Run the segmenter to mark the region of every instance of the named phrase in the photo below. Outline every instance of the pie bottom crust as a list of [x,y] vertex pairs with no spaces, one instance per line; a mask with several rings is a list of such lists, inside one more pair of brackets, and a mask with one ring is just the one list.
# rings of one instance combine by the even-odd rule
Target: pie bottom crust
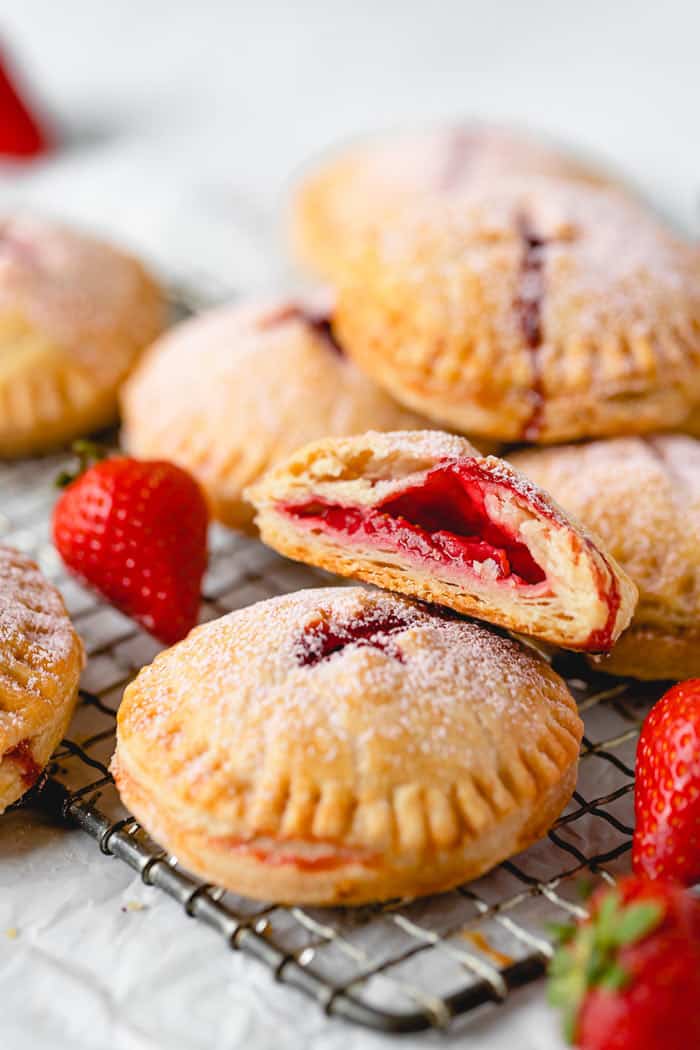
[[[32,762],[38,769],[43,771],[49,762],[53,753],[64,736],[72,717],[78,698],[78,686],[62,703],[59,710],[51,721],[43,725],[40,731],[22,741],[27,746]],[[32,780],[26,777],[22,763],[15,758],[6,756],[0,757],[0,815],[9,806],[23,796],[33,785]]]
[[592,665],[597,669],[616,676],[631,677],[641,680],[678,680],[700,676],[700,628],[680,629],[675,633],[666,632],[659,628],[633,624],[620,638],[611,653],[589,658]]
[[[122,800],[164,848],[198,876],[242,896],[279,903],[329,906],[358,905],[395,898],[409,898],[447,891],[486,872],[505,859],[529,846],[544,835],[568,803],[576,784],[577,758],[572,762],[557,781],[492,824],[484,833],[453,848],[425,850],[388,857],[378,852],[358,851],[359,859],[347,859],[348,849],[337,843],[337,857],[330,846],[326,865],[304,864],[303,851],[318,843],[285,842],[299,851],[300,863],[275,857],[274,846],[283,844],[254,838],[240,842],[218,841],[201,828],[190,828],[173,818],[124,767],[123,748],[112,768]],[[268,859],[258,857],[263,843]]]

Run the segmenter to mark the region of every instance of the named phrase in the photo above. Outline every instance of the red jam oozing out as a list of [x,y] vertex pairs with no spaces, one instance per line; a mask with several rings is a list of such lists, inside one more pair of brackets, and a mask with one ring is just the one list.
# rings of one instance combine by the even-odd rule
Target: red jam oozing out
[[[437,466],[418,484],[405,489],[401,494],[369,507],[341,506],[318,500],[282,506],[283,512],[316,527],[375,543],[383,549],[395,551],[415,559],[473,570],[474,565],[490,561],[496,568],[490,570],[498,580],[513,579],[520,585],[538,585],[546,579],[545,572],[535,561],[526,545],[516,539],[506,527],[492,520],[485,507],[485,489],[476,464],[467,461]],[[508,483],[499,478],[499,487],[508,487]]]
[[410,618],[392,615],[379,619],[375,618],[370,620],[359,617],[350,623],[344,624],[320,621],[309,628],[300,640],[297,649],[297,660],[301,666],[313,666],[352,644],[362,646],[375,648],[402,662],[403,657],[391,635],[406,628],[411,622]]
[[25,739],[21,741],[16,745],[5,753],[4,757],[12,761],[19,766],[21,778],[25,786],[29,788],[33,786],[42,774],[42,768],[36,762],[31,751],[30,741]]
[[317,316],[307,313],[305,319],[309,325],[324,341],[328,349],[339,357],[345,357],[343,349],[336,339],[333,329],[330,317],[321,315]]
[[334,334],[330,315],[324,310],[315,310],[311,307],[296,303],[290,303],[267,315],[263,320],[261,325],[262,329],[268,329],[291,320],[303,321],[309,328],[322,338],[327,348],[333,353],[340,357],[345,357],[343,349],[337,341]]
[[[214,840],[216,845],[249,856],[258,861],[273,867],[292,866],[301,871],[312,872],[330,871],[351,864],[371,865],[377,860],[377,856],[366,851],[354,850],[343,847],[330,848],[329,852],[314,855],[299,853],[286,849],[267,848],[245,840],[228,837]],[[308,842],[310,846],[319,846],[319,839]]]
[[606,604],[608,609],[608,614],[606,622],[603,627],[591,633],[586,643],[586,649],[591,652],[607,652],[612,648],[617,617],[621,603],[621,595],[617,577],[605,556],[600,552],[609,572],[609,580],[604,576],[602,572],[598,572],[596,578],[599,599]]

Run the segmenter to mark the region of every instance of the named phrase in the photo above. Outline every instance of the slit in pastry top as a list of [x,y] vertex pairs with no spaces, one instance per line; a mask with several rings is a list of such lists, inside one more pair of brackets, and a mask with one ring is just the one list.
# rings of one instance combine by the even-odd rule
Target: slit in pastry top
[[607,652],[630,621],[637,597],[635,586],[616,563],[579,525],[569,519],[550,497],[505,462],[494,457],[481,457],[465,439],[433,431],[372,433],[350,438],[326,439],[301,449],[249,490],[263,540],[286,556],[347,576],[426,600],[562,647],[592,652]]

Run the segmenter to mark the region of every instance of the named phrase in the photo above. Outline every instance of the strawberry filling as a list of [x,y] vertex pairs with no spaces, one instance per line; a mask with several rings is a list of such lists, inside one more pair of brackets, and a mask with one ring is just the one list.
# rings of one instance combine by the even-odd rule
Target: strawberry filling
[[[314,528],[371,544],[378,549],[399,553],[414,560],[459,568],[480,574],[482,565],[489,579],[510,580],[521,586],[535,586],[545,581],[546,574],[525,545],[503,524],[493,520],[486,508],[486,481],[494,485],[493,479],[481,478],[476,467],[467,462],[441,465],[430,471],[421,482],[372,506],[344,506],[317,499],[280,506],[282,512]],[[508,485],[499,479],[499,486]]]
[[365,850],[336,846],[329,846],[319,841],[307,841],[305,851],[297,851],[292,843],[281,842],[275,845],[268,846],[232,837],[224,837],[211,840],[217,847],[227,849],[246,856],[273,867],[291,866],[300,871],[313,872],[330,871],[351,864],[359,864],[370,866],[376,862],[377,856]]
[[384,652],[402,662],[403,657],[392,637],[393,634],[406,628],[411,622],[409,618],[393,615],[380,619],[364,620],[359,618],[348,624],[335,624],[324,621],[320,621],[307,629],[302,638],[297,649],[297,660],[301,666],[313,666],[352,644],[374,648]]
[[607,579],[598,571],[596,580],[599,599],[607,605],[608,615],[605,623],[602,628],[592,632],[587,641],[586,648],[592,652],[605,652],[611,650],[613,643],[615,626],[621,603],[621,594],[616,576],[607,559],[603,554],[603,558],[609,571],[609,579]]
[[346,354],[335,337],[330,314],[325,310],[318,310],[300,303],[290,303],[269,314],[262,319],[260,327],[264,330],[292,320],[302,321],[324,341],[326,348],[339,357],[344,358]]
[[33,786],[42,774],[42,768],[36,762],[32,754],[31,749],[30,741],[25,739],[21,741],[12,748],[5,752],[4,758],[13,761],[19,768],[22,781],[27,789]]

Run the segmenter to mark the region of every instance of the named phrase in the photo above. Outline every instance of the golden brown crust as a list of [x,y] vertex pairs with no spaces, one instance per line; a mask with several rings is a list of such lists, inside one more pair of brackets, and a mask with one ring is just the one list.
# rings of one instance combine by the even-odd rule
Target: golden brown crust
[[642,432],[679,425],[700,398],[700,252],[673,238],[654,218],[620,194],[568,182],[536,177],[500,181],[450,202],[425,205],[399,221],[382,225],[368,234],[340,292],[334,323],[339,339],[361,366],[403,403],[452,428],[499,439],[549,443],[567,439]]
[[16,457],[43,451],[111,422],[116,417],[118,388],[132,367],[139,353],[163,328],[166,318],[164,294],[138,261],[110,246],[55,224],[20,216],[0,223],[0,457]]
[[631,627],[599,666],[611,673],[644,678],[685,678],[700,673],[700,441],[681,435],[657,435],[646,438],[624,438],[553,449],[525,451],[511,455],[511,461],[581,520],[601,539],[637,585],[640,597]]
[[380,429],[422,425],[418,417],[400,407],[350,362],[334,345],[315,304],[307,306],[287,300],[220,308],[178,326],[155,344],[127,384],[122,395],[123,439],[129,450],[140,457],[166,456],[194,474],[205,489],[215,516],[232,527],[250,528],[253,508],[242,497],[243,488],[300,445],[321,436],[348,433],[369,427]]
[[600,184],[608,181],[604,174],[574,156],[533,137],[504,128],[476,124],[435,127],[417,131],[391,134],[374,140],[354,142],[333,151],[315,163],[296,186],[291,204],[290,233],[294,253],[307,268],[333,281],[341,279],[364,229],[434,195],[443,198],[463,192],[467,187],[509,174],[556,176]]
[[590,659],[595,667],[610,674],[647,680],[659,680],[663,679],[678,680],[700,677],[700,629],[678,630],[675,634],[647,627],[633,625],[621,637],[611,653]]
[[[567,687],[547,664],[517,644],[473,623],[444,619],[404,599],[351,587],[290,594],[246,608],[195,630],[186,641],[164,653],[127,688],[119,713],[117,750],[112,765],[122,798],[153,836],[201,876],[260,899],[329,904],[353,903],[443,889],[475,876],[534,839],[551,824],[573,790],[582,726]],[[327,652],[321,647],[324,628],[354,631],[359,623],[392,624],[390,646],[348,640]]]
[[37,778],[63,734],[72,714],[77,697],[78,682],[83,660],[82,645],[71,623],[60,595],[44,578],[35,564],[24,555],[0,545],[0,586],[3,592],[0,607],[0,812],[22,795]]
[[[495,457],[480,457],[467,440],[434,431],[371,433],[348,438],[323,440],[303,447],[249,490],[249,497],[258,509],[256,520],[263,540],[282,554],[334,572],[452,608],[457,611],[572,649],[607,650],[629,623],[636,600],[636,589],[617,563],[598,548],[578,525],[563,516],[558,507],[524,478]],[[510,538],[526,546],[545,577],[544,582],[527,587],[515,574],[501,580],[493,562],[483,561],[469,570],[427,554],[417,558],[413,552],[420,540],[411,539],[411,548],[397,549],[388,533],[385,538],[356,529],[347,534],[330,529],[317,516],[289,513],[289,507],[321,504],[383,511],[392,500],[424,482],[432,469],[453,462],[485,495],[492,522],[500,523]],[[434,527],[429,532],[445,535]]]

